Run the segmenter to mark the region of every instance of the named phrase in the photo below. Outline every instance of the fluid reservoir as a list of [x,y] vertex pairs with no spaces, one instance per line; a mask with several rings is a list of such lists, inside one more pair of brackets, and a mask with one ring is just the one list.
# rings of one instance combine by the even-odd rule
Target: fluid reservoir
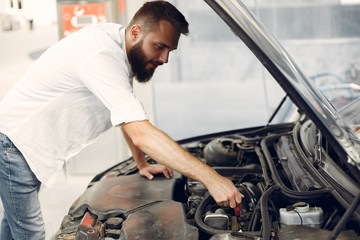
[[293,205],[286,208],[280,208],[279,213],[280,211],[280,223],[282,228],[291,225],[300,225],[307,226],[315,228],[319,228],[322,226],[323,222],[323,211],[321,207],[310,207],[309,204],[302,202],[298,202]]

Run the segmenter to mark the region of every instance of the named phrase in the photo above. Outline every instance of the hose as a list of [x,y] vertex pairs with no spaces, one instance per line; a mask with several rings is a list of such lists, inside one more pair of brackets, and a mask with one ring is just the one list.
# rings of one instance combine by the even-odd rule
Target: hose
[[195,223],[199,229],[209,235],[213,235],[218,234],[227,233],[231,232],[228,230],[223,230],[215,229],[205,224],[203,220],[202,213],[206,207],[210,202],[212,200],[212,196],[209,194],[207,194],[202,201],[198,207],[195,213],[194,219]]
[[270,240],[271,234],[271,230],[270,225],[271,227],[271,221],[269,216],[268,201],[269,198],[273,192],[274,191],[278,189],[276,186],[272,186],[266,190],[260,199],[261,212],[262,220],[262,240]]
[[353,201],[349,207],[345,212],[345,213],[340,220],[332,232],[328,239],[328,240],[332,240],[336,239],[336,238],[349,220],[352,215],[356,209],[359,205],[360,201],[360,194],[358,194]]

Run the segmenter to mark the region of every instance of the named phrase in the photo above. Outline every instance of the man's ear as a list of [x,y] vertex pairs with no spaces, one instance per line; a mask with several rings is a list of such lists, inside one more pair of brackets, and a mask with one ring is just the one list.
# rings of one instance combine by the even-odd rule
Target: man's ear
[[139,24],[135,24],[130,28],[129,35],[130,33],[130,37],[132,42],[136,42],[140,39],[141,39],[142,34],[142,30],[140,25]]

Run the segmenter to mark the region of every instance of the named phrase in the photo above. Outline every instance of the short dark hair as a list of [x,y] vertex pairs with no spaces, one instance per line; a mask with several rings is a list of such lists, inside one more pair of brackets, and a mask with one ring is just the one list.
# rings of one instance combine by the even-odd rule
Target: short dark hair
[[142,7],[137,11],[128,26],[128,29],[135,24],[140,24],[144,32],[151,32],[155,31],[157,27],[160,20],[165,20],[169,22],[177,32],[186,35],[190,32],[188,28],[189,25],[182,13],[178,9],[168,2],[160,0],[155,0],[157,1],[152,1],[144,3]]

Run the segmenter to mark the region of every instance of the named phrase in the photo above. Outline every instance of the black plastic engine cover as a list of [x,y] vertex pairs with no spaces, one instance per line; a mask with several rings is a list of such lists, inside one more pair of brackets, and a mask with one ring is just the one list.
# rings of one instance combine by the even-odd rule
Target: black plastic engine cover
[[129,215],[123,223],[120,239],[127,240],[132,240],[136,239],[147,240],[197,240],[199,237],[198,229],[188,224],[187,225],[185,214],[181,203],[173,201],[164,201],[144,208]]
[[127,176],[115,177],[101,180],[88,188],[78,200],[74,203],[69,212],[72,217],[78,218],[83,216],[87,209],[98,217],[99,220],[105,220],[113,216],[123,215],[130,211],[154,202],[164,200],[178,200],[176,196],[185,196],[184,189],[183,191],[182,175],[175,171],[171,179],[167,179],[161,176],[155,176],[153,180],[150,180],[137,174]]

